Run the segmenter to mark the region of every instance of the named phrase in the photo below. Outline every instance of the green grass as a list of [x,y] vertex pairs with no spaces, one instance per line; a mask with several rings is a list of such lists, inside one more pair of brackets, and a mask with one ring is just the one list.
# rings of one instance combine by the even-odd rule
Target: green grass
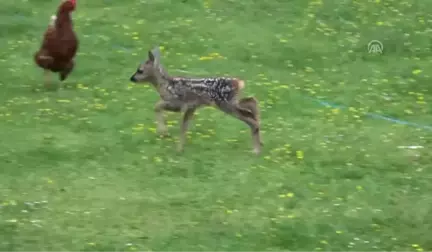
[[[432,131],[369,117],[364,113],[375,113],[425,125],[432,125],[431,58],[431,41],[432,5],[429,0],[407,1],[307,1],[303,0],[245,1],[137,1],[79,1],[73,20],[81,42],[76,68],[61,92],[44,90],[42,70],[32,63],[32,55],[39,47],[42,34],[59,1],[28,0],[3,0],[0,4],[0,175],[0,250],[330,250],[370,251],[375,250],[432,250],[432,182]],[[128,80],[149,49],[158,44],[162,47],[162,62],[172,75],[234,75],[246,80],[245,95],[254,95],[260,100],[264,148],[261,156],[253,156],[249,130],[244,124],[213,109],[201,109],[192,123],[184,153],[176,154],[180,114],[167,113],[171,137],[163,140],[156,134],[153,107],[158,99],[156,92],[146,85],[134,86]],[[375,39],[385,44],[382,55],[368,54],[367,43]],[[322,106],[312,98],[333,102],[351,109],[338,109]],[[421,144],[425,148],[413,150],[397,147]]]

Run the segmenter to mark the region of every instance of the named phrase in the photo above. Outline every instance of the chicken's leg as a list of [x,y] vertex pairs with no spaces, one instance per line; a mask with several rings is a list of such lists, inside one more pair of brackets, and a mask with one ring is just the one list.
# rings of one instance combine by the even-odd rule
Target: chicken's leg
[[51,74],[49,70],[44,70],[44,80],[45,88],[49,88],[51,85]]
[[60,81],[62,81],[63,82],[68,76],[72,71],[75,65],[74,60],[71,60],[60,73],[59,77]]
[[65,81],[68,76],[72,71],[74,67],[75,64],[73,60],[72,60],[66,64],[62,71],[60,71],[59,76],[60,83],[60,87],[58,88],[63,88],[64,86],[63,82]]

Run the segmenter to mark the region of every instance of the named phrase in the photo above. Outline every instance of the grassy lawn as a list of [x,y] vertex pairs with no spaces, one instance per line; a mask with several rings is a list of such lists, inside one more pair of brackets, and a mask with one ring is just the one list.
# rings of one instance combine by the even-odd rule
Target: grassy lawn
[[[432,153],[432,130],[419,125],[432,125],[431,44],[432,5],[429,0],[407,1],[386,0],[366,1],[273,0],[268,2],[255,0],[171,0],[103,0],[79,1],[73,18],[81,43],[76,68],[60,92],[43,89],[43,71],[32,62],[32,55],[40,45],[42,34],[58,4],[58,0],[1,0],[0,8],[0,250],[80,250],[97,251],[129,250],[348,250],[352,251],[391,250],[417,251],[432,250]],[[157,134],[153,108],[159,96],[147,85],[132,85],[129,80],[139,63],[147,57],[147,50],[160,44],[163,64],[172,75],[201,76],[232,75],[247,80],[244,95],[254,95],[260,100],[264,149],[260,156],[253,155],[249,130],[243,123],[212,108],[201,109],[191,124],[184,154],[177,154],[176,148],[179,132],[179,114],[166,113],[171,137],[161,139]],[[379,40],[385,46],[382,54],[369,54],[367,44],[372,40]],[[409,122],[414,125],[380,119],[377,114]],[[343,107],[323,106],[323,100]],[[410,149],[399,147],[414,145],[424,148]]]

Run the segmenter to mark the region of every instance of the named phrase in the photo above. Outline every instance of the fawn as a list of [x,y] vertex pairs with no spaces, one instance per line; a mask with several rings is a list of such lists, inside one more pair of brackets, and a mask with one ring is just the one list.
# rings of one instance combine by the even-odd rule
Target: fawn
[[258,102],[255,97],[248,97],[239,99],[239,92],[244,86],[244,81],[240,79],[236,78],[217,77],[213,78],[198,78],[170,77],[160,62],[160,52],[158,47],[148,52],[148,59],[139,65],[135,73],[131,76],[130,81],[136,83],[151,83],[160,95],[161,100],[156,103],[155,108],[157,127],[158,132],[163,135],[167,135],[167,130],[162,111],[180,112],[184,114],[181,123],[181,132],[177,151],[182,152],[186,139],[186,133],[188,129],[189,122],[197,109],[206,106],[213,106],[226,113],[244,122],[250,127],[253,143],[253,151],[256,155],[260,153],[262,144],[260,134],[260,120],[259,116]]

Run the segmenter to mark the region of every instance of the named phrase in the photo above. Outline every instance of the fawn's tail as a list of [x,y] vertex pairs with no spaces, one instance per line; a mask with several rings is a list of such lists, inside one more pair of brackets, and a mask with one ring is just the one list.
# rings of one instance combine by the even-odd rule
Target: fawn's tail
[[245,84],[246,83],[242,80],[240,79],[234,79],[233,82],[233,84],[236,90],[238,91],[244,88]]

